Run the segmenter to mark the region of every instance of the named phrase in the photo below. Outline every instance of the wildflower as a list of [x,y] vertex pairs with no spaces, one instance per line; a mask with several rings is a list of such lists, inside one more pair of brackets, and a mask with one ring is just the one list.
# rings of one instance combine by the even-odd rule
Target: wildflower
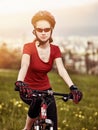
[[22,107],[22,104],[18,104],[18,107]]
[[85,118],[82,114],[82,119],[84,119]]
[[89,120],[92,120],[92,117],[90,115]]
[[98,112],[96,112],[95,111],[94,116],[97,116],[98,114]]
[[64,108],[60,108],[61,111],[65,109]]
[[78,115],[80,119],[82,116],[82,115]]
[[2,109],[2,105],[0,103],[0,109]]
[[62,122],[63,124],[66,123],[66,120],[63,120]]
[[85,130],[84,126],[81,130]]
[[78,114],[75,114],[76,117],[78,117]]
[[15,101],[14,104],[15,106],[19,104],[19,101]]
[[95,127],[93,127],[93,130],[97,130],[97,128]]
[[66,128],[67,127],[70,125],[66,124]]
[[28,107],[24,107],[25,110],[28,111]]

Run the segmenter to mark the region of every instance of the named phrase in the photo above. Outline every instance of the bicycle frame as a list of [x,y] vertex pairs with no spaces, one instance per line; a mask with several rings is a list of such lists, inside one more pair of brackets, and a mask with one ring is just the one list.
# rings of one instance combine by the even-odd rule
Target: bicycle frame
[[39,118],[34,122],[34,127],[33,125],[34,130],[47,130],[45,129],[47,125],[49,128],[49,130],[53,130],[53,124],[52,120],[48,119],[47,118],[47,107],[48,107],[44,98],[42,97],[41,109]]
[[[53,124],[52,120],[48,119],[47,118],[47,107],[48,107],[45,99],[44,96],[49,95],[51,95],[62,96],[64,101],[67,101],[68,99],[72,99],[72,95],[70,94],[57,93],[50,90],[46,91],[41,91],[36,90],[32,91],[33,93],[34,94],[41,97],[42,101],[41,105],[41,109],[39,118],[34,122],[33,129],[31,130],[53,130]],[[49,129],[46,129],[46,127],[47,125]]]

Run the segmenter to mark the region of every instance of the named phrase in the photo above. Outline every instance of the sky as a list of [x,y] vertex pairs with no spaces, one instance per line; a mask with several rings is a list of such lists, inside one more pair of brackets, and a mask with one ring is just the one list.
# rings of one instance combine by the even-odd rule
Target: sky
[[4,14],[17,13],[28,11],[33,10],[44,9],[61,8],[59,7],[63,8],[67,7],[76,6],[84,4],[93,3],[91,2],[95,2],[98,0],[48,0],[50,1],[44,0],[0,0],[0,14]]
[[23,37],[23,38],[27,36],[28,37],[32,37],[32,33],[31,33],[33,28],[31,24],[31,19],[32,17],[37,11],[42,10],[47,10],[51,12],[55,17],[56,21],[56,26],[54,30],[54,35],[59,36],[63,36],[65,37],[73,35],[85,36],[89,36],[98,35],[98,11],[98,0],[0,0],[0,38],[4,38],[8,37],[12,38]]

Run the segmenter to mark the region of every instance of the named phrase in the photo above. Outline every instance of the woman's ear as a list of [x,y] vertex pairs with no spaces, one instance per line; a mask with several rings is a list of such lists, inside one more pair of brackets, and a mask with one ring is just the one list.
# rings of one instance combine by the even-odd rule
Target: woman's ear
[[36,33],[34,29],[32,32],[35,36],[35,32]]

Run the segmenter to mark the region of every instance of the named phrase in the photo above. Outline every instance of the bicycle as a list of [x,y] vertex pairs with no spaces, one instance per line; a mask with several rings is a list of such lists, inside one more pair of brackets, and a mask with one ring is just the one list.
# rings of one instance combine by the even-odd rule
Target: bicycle
[[[53,121],[47,118],[47,110],[48,106],[46,102],[46,98],[48,95],[61,96],[61,99],[65,101],[65,102],[68,101],[68,100],[73,98],[71,93],[67,94],[54,92],[52,90],[42,91],[36,90],[32,90],[32,98],[33,96],[36,97],[40,97],[42,101],[41,104],[41,109],[39,117],[37,118],[32,127],[32,130],[49,130],[53,130]],[[48,129],[47,128],[48,126]]]
[[[40,113],[36,120],[35,120],[33,125],[31,129],[31,130],[53,130],[53,122],[52,120],[47,118],[47,111],[48,105],[46,101],[46,97],[50,95],[51,96],[58,96],[62,98],[59,98],[66,102],[67,101],[70,99],[73,100],[73,98],[72,93],[70,93],[68,94],[55,92],[51,90],[44,91],[38,90],[32,90],[31,88],[25,87],[24,86],[25,90],[24,88],[25,93],[25,97],[24,98],[32,97],[33,100],[33,97],[37,97],[36,98],[40,97],[41,101],[41,106]],[[30,92],[28,96],[27,90],[28,91]],[[20,89],[15,90],[18,91],[20,91]],[[50,104],[52,102],[51,100]],[[47,128],[48,126],[48,129]]]

